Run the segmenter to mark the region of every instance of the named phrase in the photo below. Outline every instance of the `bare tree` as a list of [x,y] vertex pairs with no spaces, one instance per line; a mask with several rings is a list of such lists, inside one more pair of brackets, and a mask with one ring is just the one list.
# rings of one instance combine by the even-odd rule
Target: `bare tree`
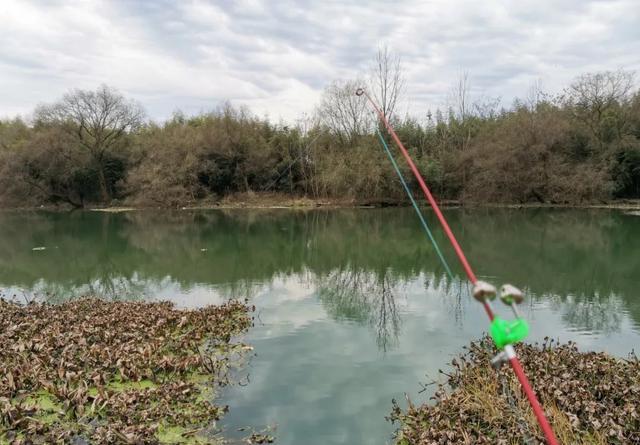
[[524,102],[523,103],[526,108],[532,113],[537,110],[538,105],[548,100],[548,94],[544,90],[542,82],[539,78],[531,84],[529,88]]
[[386,45],[378,49],[370,77],[370,88],[377,102],[380,106],[382,112],[387,119],[391,119],[404,90],[405,83],[402,73],[402,69],[400,56],[391,52]]
[[107,166],[108,156],[128,132],[136,129],[143,123],[144,113],[141,107],[136,103],[127,99],[117,91],[103,84],[96,91],[74,90],[67,94],[58,102],[52,105],[40,106],[36,111],[35,116],[37,122],[59,124],[72,133],[82,147],[88,151],[97,172],[101,196],[105,203],[109,203],[111,199],[111,192],[107,179]]
[[[448,102],[448,129],[456,147],[460,150],[465,151],[469,146],[471,139],[471,127],[468,122],[473,113],[471,103],[470,95],[469,76],[467,70],[460,73],[456,83],[452,87],[449,92],[447,100]],[[465,172],[463,168],[462,172],[463,184],[465,181]]]
[[389,119],[393,116],[404,87],[404,80],[402,76],[400,57],[392,54],[386,46],[379,49],[369,77],[366,82],[360,79],[345,81],[335,81],[325,89],[317,111],[320,121],[328,127],[332,132],[340,137],[343,142],[352,143],[355,138],[364,134],[371,129],[373,121],[367,107],[366,101],[355,95],[356,90],[366,85],[379,105],[384,116]]
[[[603,142],[603,121],[617,110],[622,111],[630,102],[633,96],[634,72],[619,70],[614,72],[608,71],[596,73],[590,73],[579,76],[565,91],[566,104],[571,108],[575,118],[586,126],[602,147]],[[626,120],[624,113],[615,113],[616,127],[619,134]]]
[[467,71],[464,71],[459,74],[456,84],[451,89],[449,93],[449,108],[460,121],[464,123],[471,114],[470,98],[469,95],[470,94],[469,75]]
[[335,81],[324,91],[320,105],[318,109],[320,120],[345,142],[352,142],[356,137],[365,133],[370,125],[370,117],[366,107],[366,102],[355,95],[355,91],[362,86],[362,82],[358,80],[353,81]]

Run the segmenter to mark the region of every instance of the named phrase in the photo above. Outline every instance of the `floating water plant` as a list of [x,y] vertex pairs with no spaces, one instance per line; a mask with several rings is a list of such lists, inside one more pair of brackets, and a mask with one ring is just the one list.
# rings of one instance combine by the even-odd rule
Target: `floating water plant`
[[[585,445],[626,444],[640,444],[640,361],[634,355],[625,360],[612,357],[604,353],[579,352],[574,343],[561,344],[547,339],[542,345],[519,344],[518,352],[527,368],[534,388],[539,395],[553,424],[560,443]],[[395,403],[390,420],[400,423],[397,440],[398,445],[419,445],[452,443],[471,444],[499,444],[542,443],[544,438],[533,415],[527,408],[527,402],[515,378],[504,368],[495,371],[488,363],[495,351],[490,338],[472,343],[465,355],[452,361],[452,372],[447,372],[447,382],[439,386],[434,395],[434,403],[415,406],[409,401],[407,410]]]
[[33,303],[24,306],[0,299],[0,443],[51,443],[77,441],[93,443],[217,443],[212,427],[228,408],[211,403],[216,389],[231,382],[231,371],[240,366],[250,347],[231,341],[251,325],[250,307],[240,302],[230,302],[221,306],[211,306],[196,310],[178,310],[168,303],[110,302],[91,298],[55,305]]

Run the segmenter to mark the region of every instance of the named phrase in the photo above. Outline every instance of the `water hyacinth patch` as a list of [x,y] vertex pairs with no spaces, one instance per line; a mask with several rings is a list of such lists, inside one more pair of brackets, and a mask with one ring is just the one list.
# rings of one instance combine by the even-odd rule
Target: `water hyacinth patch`
[[[618,359],[603,353],[579,351],[574,343],[562,344],[547,338],[543,344],[522,344],[517,347],[519,355],[559,440],[562,444],[640,444],[640,362],[634,354],[627,359]],[[394,408],[389,419],[400,424],[397,436],[397,445],[466,444],[544,444],[544,438],[512,372],[505,366],[496,372],[488,363],[496,352],[489,338],[470,344],[463,356],[452,361],[452,372],[447,374],[446,384],[440,384],[433,398],[435,403],[415,406],[408,399],[408,407],[404,411],[394,400]]]
[[251,308],[246,303],[236,302],[194,310],[177,310],[169,303],[109,302],[91,297],[56,305],[33,303],[26,305],[0,300],[0,443],[161,443],[217,443],[217,438],[207,432],[227,409],[211,403],[216,388],[231,383],[233,370],[241,366],[250,348],[240,343],[233,343],[233,337],[247,330],[252,325]]

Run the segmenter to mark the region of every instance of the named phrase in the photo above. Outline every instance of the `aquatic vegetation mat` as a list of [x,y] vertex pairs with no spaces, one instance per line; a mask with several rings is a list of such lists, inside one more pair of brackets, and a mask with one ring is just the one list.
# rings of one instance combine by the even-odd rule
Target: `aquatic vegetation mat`
[[250,348],[240,343],[233,343],[234,336],[247,330],[252,325],[251,308],[244,303],[236,302],[194,310],[178,310],[169,303],[111,302],[89,298],[56,305],[37,303],[22,305],[0,299],[0,443],[217,443],[218,438],[209,431],[227,409],[212,403],[216,388],[231,383],[234,369],[241,366]]
[[[614,358],[604,353],[579,352],[575,343],[559,344],[550,339],[541,344],[522,344],[517,347],[519,355],[560,442],[564,444],[640,444],[640,362],[634,354],[627,359]],[[451,372],[446,371],[447,381],[439,385],[431,403],[415,407],[408,398],[408,409],[402,409],[395,401],[390,420],[399,423],[397,445],[467,444],[544,444],[544,439],[525,397],[521,392],[515,377],[506,365],[497,371],[490,367],[489,362],[496,352],[488,338],[470,344],[463,356],[453,359]]]

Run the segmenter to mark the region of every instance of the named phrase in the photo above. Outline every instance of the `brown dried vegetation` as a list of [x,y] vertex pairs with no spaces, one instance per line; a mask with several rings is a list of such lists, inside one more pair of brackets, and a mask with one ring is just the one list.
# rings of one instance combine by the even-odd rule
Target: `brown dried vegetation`
[[[38,108],[33,121],[0,119],[0,207],[27,207],[50,205],[81,207],[100,205],[158,207],[209,206],[240,196],[264,192],[317,201],[372,203],[407,203],[405,193],[381,148],[366,102],[353,94],[362,81],[348,81],[329,84],[314,115],[296,120],[297,124],[276,123],[230,104],[190,117],[179,112],[161,124],[142,119],[140,108],[113,89],[102,87],[95,91],[72,91],[56,103]],[[402,84],[398,61],[384,49],[378,54],[372,92],[378,99],[385,115],[392,117],[394,127],[438,198],[473,203],[587,204],[640,197],[640,94],[631,72],[619,71],[587,74],[574,80],[562,94],[550,95],[535,85],[525,99],[515,100],[512,106],[501,108],[499,99],[473,98],[466,75],[457,83],[450,107],[415,117],[394,114]],[[398,162],[412,188],[418,187],[405,162]],[[93,113],[78,114],[74,104],[80,103]]]
[[246,330],[251,324],[248,305],[238,302],[188,311],[175,309],[170,303],[107,302],[90,297],[58,305],[33,303],[23,306],[0,299],[0,443],[68,443],[74,441],[97,443],[145,443],[195,441],[208,441],[207,437],[197,434],[223,415],[226,408],[213,405],[209,400],[217,386],[228,384],[228,370],[233,367],[232,359],[248,347],[231,343],[232,337]]
[[[634,355],[627,360],[616,359],[604,353],[580,353],[574,343],[560,344],[547,339],[542,345],[521,345],[516,349],[561,444],[640,444],[640,361]],[[414,405],[410,403],[404,412],[395,402],[390,420],[400,422],[397,440],[398,445],[465,444],[541,444],[545,443],[528,403],[512,371],[506,366],[496,372],[488,364],[495,351],[488,338],[471,344],[465,355],[452,361],[452,372],[448,377],[448,386],[440,385],[434,396],[435,404]]]

